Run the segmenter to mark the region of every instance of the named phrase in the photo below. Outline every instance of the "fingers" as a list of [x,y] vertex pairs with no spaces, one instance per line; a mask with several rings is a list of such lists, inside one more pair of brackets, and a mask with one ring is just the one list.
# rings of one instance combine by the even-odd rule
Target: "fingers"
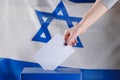
[[75,40],[74,38],[73,45],[76,46],[77,42],[76,38]]
[[63,45],[67,45],[67,41],[70,35],[70,32],[67,30],[66,29],[64,36],[65,44]]
[[70,30],[65,31],[64,38],[66,46],[67,45],[74,46],[72,45],[76,46],[77,42],[77,36],[79,36],[79,35],[84,33],[86,30],[87,29],[83,27],[78,25],[79,26],[75,26],[75,27],[68,29]]
[[73,46],[74,45],[75,47],[77,43],[77,39],[72,35],[68,38],[67,43],[68,45]]
[[64,36],[64,40],[67,41],[68,37],[70,36],[70,32],[67,30],[66,29]]
[[72,45],[76,46],[77,42],[76,36],[75,38],[74,36],[76,35],[74,35],[67,30],[66,32],[65,30],[64,38],[65,42],[64,45],[67,46],[67,45],[74,46]]

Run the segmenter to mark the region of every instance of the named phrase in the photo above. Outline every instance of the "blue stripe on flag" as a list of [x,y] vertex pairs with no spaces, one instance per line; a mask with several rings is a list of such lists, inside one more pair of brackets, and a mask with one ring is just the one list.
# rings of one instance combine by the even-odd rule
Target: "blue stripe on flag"
[[35,63],[21,61],[13,60],[4,58],[0,58],[0,80],[20,80],[19,77],[20,79],[20,74],[24,67],[39,67],[39,65]]
[[96,1],[97,0],[68,0],[76,3],[92,3]]
[[[12,59],[0,58],[0,80],[20,80],[20,76],[21,72],[23,69],[23,68],[28,67],[41,67],[36,63],[28,62],[13,60]],[[109,70],[97,69],[99,70],[93,69],[80,69],[82,72],[82,76],[83,80],[120,80],[120,70],[113,70],[107,69]]]
[[120,80],[120,70],[116,70],[106,69],[102,70],[104,69],[81,69],[82,74],[83,72],[82,76],[83,80]]

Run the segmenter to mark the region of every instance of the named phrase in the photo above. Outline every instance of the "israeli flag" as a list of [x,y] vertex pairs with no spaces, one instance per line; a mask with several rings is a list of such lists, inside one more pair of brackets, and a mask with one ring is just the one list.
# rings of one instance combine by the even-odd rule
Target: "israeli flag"
[[[20,75],[24,67],[40,67],[33,58],[33,55],[45,44],[57,33],[59,33],[63,35],[65,30],[72,27],[79,22],[80,22],[82,18],[85,14],[91,7],[95,1],[96,0],[0,0],[0,80],[20,80]],[[120,80],[120,21],[119,23],[120,17],[120,3],[118,3],[93,25],[89,28],[85,34],[81,35],[77,38],[78,42],[78,44],[74,47],[75,51],[73,55],[72,55],[60,66],[65,67],[79,68],[82,72],[82,80]]]

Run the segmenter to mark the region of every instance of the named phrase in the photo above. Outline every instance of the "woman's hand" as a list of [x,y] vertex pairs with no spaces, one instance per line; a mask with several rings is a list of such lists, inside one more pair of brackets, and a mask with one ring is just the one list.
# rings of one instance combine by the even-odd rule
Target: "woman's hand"
[[77,36],[79,36],[79,35],[84,33],[86,30],[87,29],[99,19],[103,14],[107,12],[107,10],[108,10],[106,6],[102,3],[101,2],[100,0],[96,0],[96,2],[94,4],[86,14],[83,18],[82,21],[72,28],[71,28],[67,30],[66,31],[64,37],[65,41],[65,45],[72,45],[70,46],[75,45],[76,45],[77,41]]
[[77,37],[81,34],[82,34],[87,30],[82,26],[77,25],[73,27],[67,30],[66,30],[64,35],[65,45],[69,45],[72,46],[72,45],[76,46],[77,42]]

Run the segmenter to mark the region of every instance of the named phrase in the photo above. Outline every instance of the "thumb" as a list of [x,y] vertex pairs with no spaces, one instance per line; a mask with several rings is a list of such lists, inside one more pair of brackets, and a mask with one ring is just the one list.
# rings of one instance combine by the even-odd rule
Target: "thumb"
[[65,42],[66,43],[70,35],[70,33],[67,29],[64,34],[64,38]]

